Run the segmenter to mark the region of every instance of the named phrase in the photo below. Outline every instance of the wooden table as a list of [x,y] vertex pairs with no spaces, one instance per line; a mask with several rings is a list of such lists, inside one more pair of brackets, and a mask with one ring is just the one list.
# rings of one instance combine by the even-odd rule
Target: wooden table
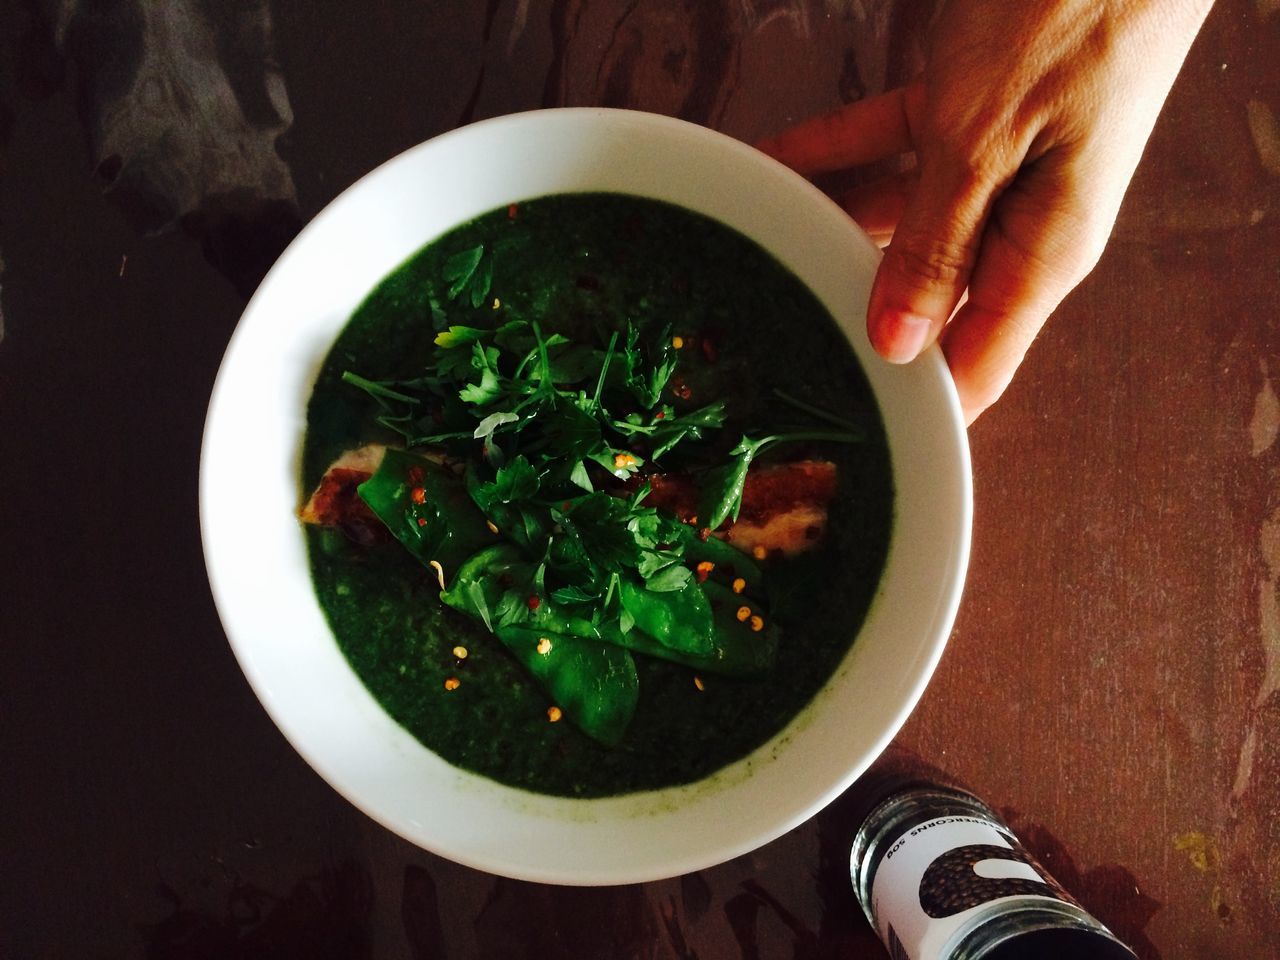
[[[297,228],[357,177],[407,146],[474,119],[541,106],[603,104],[674,114],[749,140],[912,75],[933,2],[788,0],[686,4],[544,0],[467,4],[281,2],[232,14],[233,4],[104,5],[0,2],[0,230],[5,338],[0,345],[0,676],[4,685],[0,954],[9,957],[506,957],[884,957],[851,898],[845,864],[858,788],[810,822],[747,857],[684,878],[628,888],[560,889],[488,877],[420,851],[374,825],[326,786],[289,747],[260,708],[231,657],[207,591],[198,537],[195,483],[204,406],[222,351],[249,292]],[[1275,958],[1280,934],[1280,159],[1280,13],[1274,0],[1219,0],[1168,103],[1101,264],[1050,322],[1004,400],[971,429],[977,517],[968,590],[944,661],[896,746],[964,781],[1006,815],[1059,879],[1145,959]]]

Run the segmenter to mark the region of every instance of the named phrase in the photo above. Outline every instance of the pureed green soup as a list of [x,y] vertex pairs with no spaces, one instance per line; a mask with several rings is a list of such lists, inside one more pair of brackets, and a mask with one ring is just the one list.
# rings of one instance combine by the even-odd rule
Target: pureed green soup
[[[370,381],[412,381],[438,353],[437,336],[454,325],[493,329],[515,318],[536,322],[543,337],[562,331],[600,347],[625,340],[628,322],[639,338],[669,335],[676,367],[660,398],[678,416],[722,399],[727,441],[687,444],[694,454],[675,460],[676,470],[720,462],[739,437],[832,429],[830,421],[849,423],[857,443],[800,442],[777,445],[751,466],[811,458],[835,462],[838,480],[823,536],[805,552],[759,560],[764,580],[762,603],[778,645],[775,664],[759,679],[725,677],[638,653],[633,656],[639,683],[638,703],[620,743],[608,747],[566,720],[526,669],[481,621],[442,604],[438,575],[395,541],[361,546],[334,529],[308,528],[313,584],[340,647],[367,688],[397,722],[448,762],[501,782],[538,792],[585,797],[612,795],[697,781],[747,754],[781,730],[817,693],[852,644],[876,591],[887,550],[893,510],[890,461],[878,409],[856,358],[828,312],[802,283],[758,245],[720,223],[670,204],[611,193],[549,196],[490,212],[432,242],[382,281],[355,312],[323,363],[309,407],[302,480],[309,492],[340,453],[373,441],[403,446],[403,438],[376,423],[387,406],[342,378],[348,370]],[[808,412],[837,414],[820,424]]]

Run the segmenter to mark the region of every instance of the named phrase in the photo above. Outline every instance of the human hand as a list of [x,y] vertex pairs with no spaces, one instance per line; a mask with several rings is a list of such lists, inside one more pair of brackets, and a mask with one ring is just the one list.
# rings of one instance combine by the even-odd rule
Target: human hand
[[892,237],[874,282],[868,312],[868,332],[875,349],[889,361],[906,363],[939,337],[968,423],[999,398],[1049,314],[1094,267],[1112,229],[1121,201],[1167,93],[1213,0],[947,0],[931,35],[923,76],[911,84],[800,124],[757,146],[802,174],[831,172],[914,151],[916,163],[910,171],[857,189],[841,199],[845,208],[874,238]]

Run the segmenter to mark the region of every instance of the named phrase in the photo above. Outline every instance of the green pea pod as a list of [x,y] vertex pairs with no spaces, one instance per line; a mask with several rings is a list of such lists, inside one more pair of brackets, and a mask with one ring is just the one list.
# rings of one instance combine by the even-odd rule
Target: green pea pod
[[514,545],[504,542],[499,542],[475,553],[459,566],[447,589],[440,594],[441,602],[483,621],[491,631],[500,606],[507,589],[502,582],[505,577],[513,580],[517,572],[522,580],[529,580],[528,564]]
[[578,615],[572,606],[558,604],[546,597],[538,597],[537,607],[530,607],[528,600],[532,593],[532,583],[535,565],[526,560],[516,547],[508,543],[499,543],[480,551],[463,563],[449,588],[439,596],[444,603],[483,621],[491,631],[507,626],[525,626],[548,633],[558,633],[595,641],[618,643],[616,624],[595,624],[590,617]]
[[525,604],[518,605],[519,619],[510,623],[501,623],[504,599],[509,599],[510,589],[502,583],[528,583],[534,568],[513,545],[501,543],[481,551],[461,565],[449,589],[440,594],[443,602],[479,620],[498,634],[517,627],[545,636],[573,637],[589,643],[605,644],[660,658],[700,671],[736,677],[754,677],[768,670],[776,656],[777,630],[770,625],[760,632],[751,631],[750,621],[736,621],[736,609],[748,604],[753,612],[762,613],[759,605],[710,581],[702,586],[713,612],[711,643],[704,653],[688,652],[663,644],[638,626],[624,633],[612,619],[597,623],[575,611],[577,605],[560,604],[543,597],[534,611]]
[[[538,682],[552,701],[586,734],[608,745],[616,745],[625,732],[638,698],[638,678],[632,657],[622,646],[602,642],[600,631],[589,619],[572,615],[559,605],[540,599],[536,611],[529,609],[520,585],[530,582],[533,568],[513,545],[502,543],[481,550],[460,566],[449,589],[441,593],[441,601],[484,622]],[[519,621],[503,623],[504,609],[519,614]],[[514,597],[515,607],[503,607]]]
[[528,605],[535,565],[526,560],[517,548],[508,543],[499,543],[480,551],[463,563],[449,588],[439,596],[444,603],[483,622],[493,632],[508,626],[520,626],[550,634],[554,633],[625,647],[630,646],[614,620],[596,622],[588,615],[581,615],[575,605],[559,604],[547,597],[539,597],[535,608]]
[[[638,628],[621,635],[615,630],[602,632],[601,640],[624,646],[636,653],[668,660],[696,671],[742,679],[754,679],[768,674],[776,660],[780,630],[768,621],[760,605],[717,584],[708,582],[701,585],[712,606],[713,614],[712,646],[709,652],[701,654],[683,652],[664,645]],[[759,615],[765,621],[758,632],[751,627],[750,615]],[[746,620],[737,620],[737,611],[745,605],[750,611]]]
[[376,473],[357,488],[361,498],[409,552],[424,564],[439,562],[447,581],[463,560],[494,541],[494,535],[488,530],[483,516],[470,499],[461,481],[440,465],[402,450],[389,448]]
[[620,586],[620,597],[623,608],[634,618],[635,627],[657,640],[663,645],[678,652],[695,656],[707,656],[713,651],[712,633],[713,621],[711,606],[699,583],[691,577],[680,589],[672,591],[652,591],[624,578]]
[[[702,585],[714,611],[714,657],[704,668],[710,672],[742,677],[758,677],[771,670],[776,660],[781,632],[759,604],[718,584],[709,581]],[[763,624],[760,630],[753,629],[751,616],[759,616]],[[746,619],[739,620],[739,612],[743,607],[747,607]]]
[[763,576],[759,566],[751,557],[720,539],[711,536],[703,540],[692,527],[681,525],[685,562],[694,567],[703,562],[710,562],[715,566],[709,575],[712,581],[730,586],[735,578],[742,578],[745,582],[744,590],[749,595],[759,595],[763,590]]
[[631,654],[623,648],[570,635],[547,632],[528,626],[497,627],[497,637],[540,684],[553,702],[585,734],[609,746],[616,746],[624,736],[635,710],[639,695],[638,674]]

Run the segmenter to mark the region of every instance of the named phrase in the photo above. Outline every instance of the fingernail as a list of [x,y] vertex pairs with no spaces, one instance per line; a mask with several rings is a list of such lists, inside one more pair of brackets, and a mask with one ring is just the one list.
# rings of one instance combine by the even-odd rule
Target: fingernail
[[916,358],[926,345],[931,329],[931,322],[926,318],[908,313],[893,313],[882,316],[879,324],[881,332],[878,347],[880,353],[888,361],[901,364],[909,362]]

